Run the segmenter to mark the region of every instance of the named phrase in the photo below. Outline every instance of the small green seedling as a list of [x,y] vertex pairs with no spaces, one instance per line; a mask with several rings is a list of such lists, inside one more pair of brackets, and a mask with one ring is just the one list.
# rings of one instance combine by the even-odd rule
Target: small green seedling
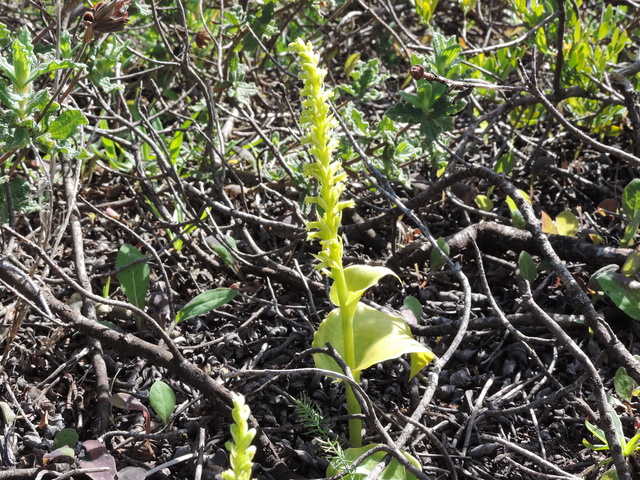
[[[620,418],[613,408],[611,412],[616,433],[619,442],[622,448],[622,454],[625,458],[633,456],[636,451],[640,449],[640,429],[638,429],[633,437],[628,439],[624,434]],[[591,423],[587,420],[585,420],[585,425],[590,432],[599,440],[603,443],[599,444],[593,444],[583,438],[583,445],[588,448],[595,451],[603,451],[611,449],[609,448],[604,431]],[[605,465],[611,462],[613,459],[607,459],[600,464]]]

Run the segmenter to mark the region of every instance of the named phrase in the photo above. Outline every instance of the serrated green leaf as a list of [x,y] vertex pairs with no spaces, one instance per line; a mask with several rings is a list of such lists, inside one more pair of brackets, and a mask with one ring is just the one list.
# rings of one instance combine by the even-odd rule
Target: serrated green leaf
[[176,317],[176,323],[207,313],[231,301],[238,294],[237,290],[226,288],[218,288],[216,289],[208,290],[198,295],[177,312]]
[[81,110],[73,109],[67,109],[55,120],[51,124],[49,128],[49,133],[54,140],[65,140],[73,136],[77,132],[79,125],[88,125],[88,120],[82,112]]
[[174,411],[176,403],[176,397],[174,392],[171,387],[162,381],[156,381],[152,386],[149,393],[149,401],[152,408],[161,419],[164,425],[167,425]]
[[69,69],[67,68],[81,69],[85,67],[85,65],[81,63],[74,62],[70,60],[66,59],[56,59],[48,58],[36,66],[36,68],[32,71],[28,81],[32,82],[39,76],[48,74],[54,71],[61,69]]
[[17,113],[19,112],[19,106],[18,101],[20,100],[18,96],[9,88],[5,80],[0,79],[0,102],[6,107]]
[[[143,309],[145,305],[145,298],[148,290],[150,271],[147,260],[130,266],[121,271],[117,274],[117,278],[123,291],[130,303],[139,308]],[[145,257],[139,250],[132,245],[128,244],[123,244],[119,250],[116,260],[116,267],[121,268]]]
[[234,98],[239,102],[247,105],[251,105],[251,97],[259,93],[259,91],[256,86],[253,82],[249,83],[245,82],[235,82],[233,86],[230,90],[230,95]]
[[399,103],[389,108],[384,115],[396,122],[405,123],[418,124],[425,120],[424,114],[421,108],[405,103]]

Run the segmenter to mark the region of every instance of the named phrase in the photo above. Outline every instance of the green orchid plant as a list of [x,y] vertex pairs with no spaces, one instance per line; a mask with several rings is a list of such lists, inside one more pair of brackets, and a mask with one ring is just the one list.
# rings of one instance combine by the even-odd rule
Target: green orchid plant
[[[375,364],[407,354],[411,354],[411,378],[434,359],[434,353],[414,339],[407,324],[402,318],[384,313],[360,302],[363,294],[383,277],[389,275],[397,277],[393,271],[385,267],[360,265],[343,266],[343,243],[339,230],[342,220],[342,210],[353,206],[353,202],[340,200],[346,177],[339,160],[333,160],[333,153],[338,145],[334,132],[337,123],[330,112],[329,100],[331,95],[324,87],[325,70],[319,67],[319,56],[314,52],[311,44],[299,39],[289,46],[301,58],[299,78],[305,83],[300,93],[303,107],[300,121],[307,129],[302,141],[309,146],[308,152],[315,158],[315,163],[305,165],[305,173],[316,180],[318,185],[318,196],[308,196],[305,202],[316,205],[316,220],[307,223],[308,238],[320,240],[321,251],[315,256],[319,261],[318,268],[333,281],[330,290],[330,300],[336,306],[321,324],[314,336],[313,347],[325,347],[329,342],[342,357],[350,369],[355,380],[359,382],[362,371]],[[353,447],[362,447],[362,420],[353,417],[349,422],[349,440]],[[318,368],[342,373],[341,367],[327,354],[314,354],[314,362]],[[349,415],[358,415],[362,410],[350,386],[345,384]]]

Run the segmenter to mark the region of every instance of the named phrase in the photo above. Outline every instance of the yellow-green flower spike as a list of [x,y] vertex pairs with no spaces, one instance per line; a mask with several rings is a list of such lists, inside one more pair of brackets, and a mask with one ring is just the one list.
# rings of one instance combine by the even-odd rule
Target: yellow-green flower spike
[[251,445],[251,443],[256,434],[256,430],[248,428],[248,421],[250,414],[250,409],[245,403],[244,397],[241,395],[234,394],[232,415],[235,422],[231,427],[232,442],[227,442],[225,445],[230,454],[231,469],[227,470],[222,473],[223,480],[250,480],[252,471],[253,463],[252,461],[256,451],[256,447]]
[[317,205],[317,220],[306,224],[310,238],[318,238],[323,249],[317,256],[319,263],[318,268],[324,270],[328,275],[333,277],[334,269],[342,269],[343,246],[339,231],[342,219],[342,209],[354,206],[352,201],[339,201],[344,188],[345,174],[339,161],[332,161],[332,155],[338,144],[333,131],[337,124],[330,112],[329,100],[332,94],[324,89],[325,70],[319,67],[319,57],[313,50],[311,43],[305,43],[299,37],[296,42],[290,44],[290,48],[299,54],[301,60],[299,77],[305,84],[300,93],[303,98],[303,110],[300,120],[307,127],[307,131],[301,142],[310,145],[309,150],[317,162],[305,166],[305,173],[318,181],[318,196],[306,197],[306,202]]

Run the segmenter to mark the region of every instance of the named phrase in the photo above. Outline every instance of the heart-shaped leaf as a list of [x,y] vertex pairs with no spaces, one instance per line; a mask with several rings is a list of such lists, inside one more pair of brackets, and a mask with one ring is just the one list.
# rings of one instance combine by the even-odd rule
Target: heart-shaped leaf
[[[413,338],[409,326],[402,318],[390,315],[360,303],[356,308],[353,321],[353,329],[355,344],[355,365],[349,365],[353,372],[361,371],[375,364],[407,354],[411,354],[411,378],[434,359],[435,355],[426,347]],[[321,324],[314,336],[313,347],[324,347],[328,341],[345,358],[344,339],[342,333],[342,318],[339,309],[334,309]],[[342,371],[334,360],[325,354],[317,354],[313,356],[317,367],[337,372]]]

